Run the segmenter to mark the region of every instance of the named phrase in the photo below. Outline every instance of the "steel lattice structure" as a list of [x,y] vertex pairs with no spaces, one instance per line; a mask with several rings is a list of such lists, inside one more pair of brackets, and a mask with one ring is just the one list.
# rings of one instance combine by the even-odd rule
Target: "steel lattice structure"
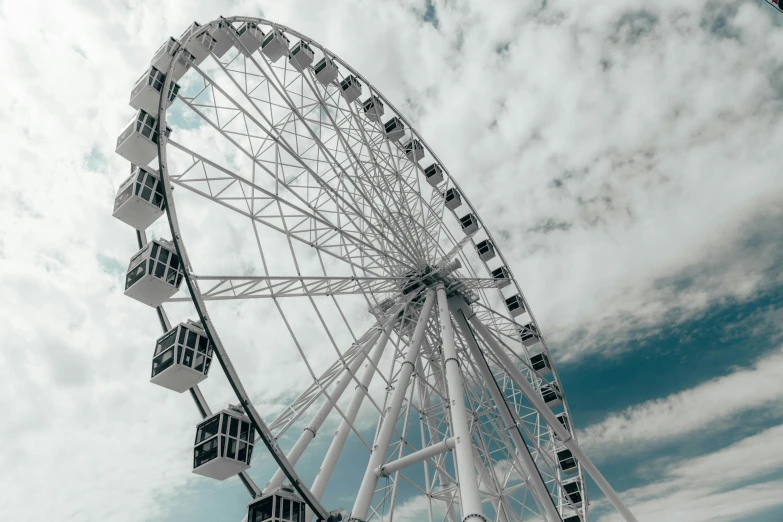
[[[636,520],[578,446],[562,385],[537,322],[499,247],[458,184],[406,118],[365,78],[328,49],[288,27],[258,18],[232,17],[190,27],[179,40],[169,39],[158,52],[131,94],[131,105],[139,110],[118,139],[117,151],[133,163],[131,177],[120,187],[114,215],[135,227],[140,251],[130,262],[125,293],[156,308],[164,334],[154,353],[152,381],[178,391],[189,390],[205,422],[198,427],[193,471],[220,479],[237,474],[251,495],[251,520],[339,519],[320,502],[349,436],[355,437],[367,450],[366,470],[349,513],[352,521],[391,520],[399,503],[416,495],[426,500],[429,520],[582,521],[589,519],[584,477],[588,472],[626,521]],[[310,376],[310,385],[270,423],[253,404],[221,338],[210,307],[250,300],[270,300],[284,322]],[[211,275],[195,271],[202,260],[189,254],[185,218],[180,217],[181,198],[203,215],[227,211],[252,231],[263,274],[231,273]],[[322,372],[316,372],[282,303],[298,302],[317,317],[325,345],[331,345],[337,359]],[[212,356],[218,360],[240,404],[213,414],[197,384],[207,376]],[[280,469],[262,489],[247,474],[254,442],[264,444]],[[163,304],[192,302],[199,321],[171,326]],[[328,419],[340,424],[325,454],[314,454],[307,446]],[[301,456],[323,461],[314,483],[305,484],[295,470]],[[145,229],[165,212],[172,239],[148,241]],[[362,403],[378,418],[373,440],[356,425]],[[173,106],[188,112],[191,124],[173,134],[167,128]],[[292,428],[305,426],[287,454],[276,442]],[[369,310],[370,324],[353,314],[357,301]],[[338,326],[350,333],[347,345],[340,347]],[[174,297],[184,280],[187,296]],[[373,380],[382,384],[381,393],[372,393]],[[270,253],[269,242],[283,246]]]

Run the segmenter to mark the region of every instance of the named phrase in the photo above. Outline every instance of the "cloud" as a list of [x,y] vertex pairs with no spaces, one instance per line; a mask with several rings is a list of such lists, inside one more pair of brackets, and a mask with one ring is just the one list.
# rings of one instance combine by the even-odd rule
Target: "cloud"
[[659,399],[649,401],[628,408],[622,412],[610,414],[600,423],[589,426],[580,432],[580,441],[592,455],[618,457],[675,440],[680,437],[731,427],[742,413],[770,406],[772,412],[777,411],[777,404],[783,397],[783,350],[778,349],[756,361],[751,367],[738,369],[727,375],[711,379],[693,388]]
[[[745,519],[755,513],[783,504],[783,498],[779,495],[783,482],[775,479],[770,475],[783,470],[783,453],[768,449],[776,447],[783,436],[783,424],[761,432],[713,453],[664,465],[662,470],[655,472],[662,478],[650,484],[622,492],[621,497],[626,501],[640,521],[695,522],[707,521],[722,522]],[[593,507],[605,514],[607,509],[606,502],[602,500]],[[622,520],[613,515],[606,515],[599,518],[600,522]],[[645,469],[644,473],[650,473],[652,469]]]

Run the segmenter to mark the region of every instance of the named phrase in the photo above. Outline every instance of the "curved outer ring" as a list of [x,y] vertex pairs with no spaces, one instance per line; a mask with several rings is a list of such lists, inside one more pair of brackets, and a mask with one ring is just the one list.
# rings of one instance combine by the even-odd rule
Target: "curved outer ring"
[[[161,94],[157,118],[159,171],[163,186],[164,203],[174,245],[184,269],[185,280],[192,297],[194,305],[208,337],[215,348],[215,353],[236,395],[265,445],[290,482],[319,519],[326,520],[329,514],[301,481],[252,403],[207,313],[207,308],[191,269],[190,261],[181,236],[176,210],[173,204],[172,189],[167,170],[166,149],[163,145],[167,138],[161,130],[166,128],[166,107],[162,104],[165,97]],[[476,210],[439,158],[403,115],[365,78],[338,56],[308,37],[286,26],[260,18],[236,16],[215,20],[206,24],[190,34],[186,40],[180,42],[180,47],[173,57],[166,73],[166,80],[161,93],[167,93],[171,82],[170,73],[175,63],[181,56],[186,44],[201,34],[222,24],[230,24],[234,22],[248,22],[270,26],[278,30],[295,36],[318,48],[327,56],[365,83],[374,95],[391,108],[409,129],[412,135],[441,167],[453,186],[458,189],[463,201],[476,218],[487,237],[493,245],[496,253],[506,268],[517,292],[522,298],[530,317],[538,332],[545,353],[549,356],[549,350],[537,321],[502,252]],[[554,378],[562,392],[563,387],[554,364],[550,364]],[[570,411],[563,392],[563,406],[571,419]],[[485,270],[490,271],[487,263],[482,260]],[[522,346],[528,359],[527,347]],[[475,242],[472,237],[470,241],[475,249]],[[451,214],[457,217],[452,209]]]

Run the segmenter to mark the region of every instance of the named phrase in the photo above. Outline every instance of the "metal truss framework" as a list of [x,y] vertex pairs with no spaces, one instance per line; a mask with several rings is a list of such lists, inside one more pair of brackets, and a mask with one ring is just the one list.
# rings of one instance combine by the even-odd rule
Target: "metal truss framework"
[[[290,28],[261,19],[234,17],[204,24],[181,41],[183,47],[205,33],[223,30],[234,46],[221,59],[214,55],[190,69],[188,87],[174,104],[191,118],[192,128],[158,140],[159,171],[173,244],[184,267],[188,294],[169,301],[192,301],[228,380],[258,436],[280,468],[262,491],[244,472],[239,476],[253,498],[290,482],[318,520],[329,518],[321,499],[348,437],[353,435],[368,451],[367,467],[351,511],[353,521],[390,520],[406,501],[421,498],[429,521],[492,520],[497,522],[560,521],[573,515],[585,522],[588,516],[586,493],[582,485],[580,503],[563,489],[567,478],[556,455],[566,445],[581,456],[575,474],[584,486],[584,465],[627,521],[636,521],[579,448],[571,425],[564,429],[542,398],[542,386],[563,388],[553,364],[550,375],[542,378],[531,366],[531,354],[519,331],[528,324],[538,332],[536,351],[552,359],[531,309],[491,235],[459,186],[410,123],[363,77],[333,53]],[[207,309],[207,301],[233,301],[248,299],[269,299],[283,321],[305,365],[311,384],[276,418],[267,424],[251,400]],[[239,218],[254,235],[261,275],[234,274],[211,276],[197,273],[184,237],[192,238],[173,196],[173,187],[184,189],[194,206]],[[338,68],[337,79],[323,84],[309,66],[300,71],[290,49],[282,61],[272,62],[261,52],[250,53],[235,30],[242,23],[257,24],[265,33],[300,39]],[[295,298],[318,319],[325,343],[334,349],[337,359],[318,376],[309,361],[297,331],[277,298]],[[391,135],[381,119],[369,117],[360,100],[348,102],[340,83],[350,76],[365,87],[364,95],[381,103],[409,134],[405,141]],[[359,336],[352,316],[337,297],[365,301],[376,322]],[[323,457],[307,449],[328,417],[340,424]],[[324,460],[310,487],[299,478],[295,466],[303,455]],[[417,155],[417,145],[429,161],[442,167],[444,181],[430,189]],[[336,311],[353,339],[348,349],[340,346],[324,310]],[[357,426],[361,405],[379,419],[372,439]],[[277,441],[294,426],[304,428],[295,445],[285,453]],[[474,250],[481,239],[495,244],[495,261],[483,260]],[[459,215],[446,206],[444,195],[449,188],[459,192],[462,204]],[[481,231],[462,236],[459,218],[470,213]],[[505,305],[510,295],[521,299],[524,321],[517,319]],[[190,392],[203,418],[211,412],[198,387]],[[281,255],[290,260],[288,273],[275,273],[271,261]],[[171,117],[161,99],[157,123],[163,129]],[[282,240],[288,251],[273,251],[263,245]],[[168,92],[171,72],[183,50],[179,50],[161,92]],[[157,308],[164,331],[170,326],[162,307]],[[563,413],[570,415],[565,395],[560,394]],[[498,265],[505,268],[507,276],[492,275]],[[372,393],[374,381],[384,390]]]

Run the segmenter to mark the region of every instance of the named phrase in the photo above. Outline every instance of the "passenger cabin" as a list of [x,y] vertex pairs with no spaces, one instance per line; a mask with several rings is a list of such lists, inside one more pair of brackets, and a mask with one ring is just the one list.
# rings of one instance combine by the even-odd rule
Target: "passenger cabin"
[[232,406],[211,416],[198,425],[194,448],[194,458],[193,473],[222,481],[249,468],[251,460],[254,441],[254,434],[249,420],[239,408]]
[[470,213],[460,218],[460,224],[463,231],[467,236],[471,235],[477,231],[479,227],[478,221],[475,215]]
[[492,270],[491,275],[495,280],[497,284],[498,288],[503,288],[507,286],[511,283],[510,276],[509,272],[505,266],[501,266],[496,269]]
[[222,17],[220,17],[220,21],[214,26],[209,29],[209,33],[216,41],[215,47],[212,51],[217,58],[222,58],[228,50],[233,47],[233,41],[228,31],[229,29],[233,31],[233,27]]
[[412,139],[405,143],[404,148],[405,153],[407,157],[410,161],[417,162],[421,160],[424,156],[424,151],[423,147],[420,142],[416,139]]
[[317,80],[323,85],[327,85],[333,82],[337,78],[338,72],[338,67],[331,58],[325,56],[314,66],[314,72]]
[[556,454],[558,464],[561,470],[566,474],[572,475],[578,471],[578,466],[577,461],[574,457],[569,449],[564,448],[557,451]]
[[185,49],[189,51],[194,57],[193,62],[196,65],[200,65],[215,48],[217,43],[216,39],[207,31],[204,31],[194,38],[187,40],[194,34],[200,30],[201,26],[197,22],[193,22],[189,28],[184,32],[180,39],[181,42],[185,42]]
[[552,372],[551,365],[547,355],[544,353],[538,353],[530,357],[531,366],[536,373],[540,376],[544,376]]
[[176,60],[170,72],[172,81],[179,81],[190,68],[193,63],[195,63],[195,57],[188,50],[184,49]]
[[575,515],[566,516],[563,518],[563,522],[581,522],[581,520],[579,516],[574,514]]
[[247,522],[305,522],[306,505],[300,497],[291,486],[283,486],[249,502]]
[[[138,110],[135,116],[127,122],[118,138],[115,151],[133,164],[146,167],[158,154],[157,146],[158,142],[157,122],[155,117],[143,110]],[[165,134],[166,138],[170,135],[171,129],[166,127]]]
[[180,43],[172,37],[164,42],[154,55],[151,61],[151,66],[165,73],[168,69],[174,56],[180,47]]
[[394,141],[398,141],[404,136],[405,132],[405,128],[404,124],[398,117],[394,116],[384,124],[385,133],[388,139]]
[[185,323],[181,323],[169,331],[157,340],[152,362],[151,382],[174,391],[181,393],[195,386],[207,378],[212,358],[213,349],[203,328],[201,322],[189,321]]
[[158,173],[152,169],[131,165],[131,176],[121,184],[117,195],[115,199],[113,216],[136,229],[144,230],[157,220],[164,212],[163,190]]
[[516,317],[526,312],[526,310],[522,296],[519,293],[505,299],[506,306],[509,312],[512,317]]
[[183,270],[178,256],[173,245],[168,241],[161,239],[156,239],[149,242],[131,258],[126,277],[124,294],[153,307],[159,306],[178,291],[183,277]]
[[451,210],[454,210],[460,206],[462,202],[460,192],[455,188],[449,188],[444,195],[445,206]]
[[442,167],[436,163],[434,163],[425,168],[424,173],[426,181],[432,186],[434,187],[443,182],[444,179]]
[[[143,110],[150,114],[158,114],[160,99],[160,94],[165,82],[165,75],[152,65],[149,70],[143,75],[137,81],[131,93],[129,102],[130,106],[137,110]],[[164,109],[168,108],[176,98],[180,87],[177,83],[171,81],[164,105]]]
[[[561,413],[556,415],[556,418],[565,429],[567,431],[570,433],[571,429],[570,428],[570,423],[568,419],[567,413],[563,412]],[[559,439],[556,434],[555,437]]]
[[237,47],[247,58],[257,51],[260,47],[265,35],[264,34],[257,24],[250,22],[244,22],[237,28],[236,33],[239,41],[242,45]]
[[373,95],[368,99],[364,101],[363,106],[364,112],[366,117],[371,120],[376,121],[380,121],[380,119],[384,113],[384,106],[380,99]]
[[540,335],[536,327],[533,323],[529,323],[519,328],[521,342],[526,346],[532,346],[540,341]]
[[494,247],[492,243],[488,238],[476,244],[476,249],[479,256],[485,262],[490,260],[495,257],[495,251]]
[[562,404],[562,396],[558,386],[556,383],[544,383],[540,389],[541,395],[545,403],[551,408]]
[[348,103],[352,103],[360,97],[362,93],[362,86],[360,81],[353,75],[348,75],[340,84],[342,95]]
[[314,57],[314,53],[308,43],[301,39],[293,48],[291,51],[291,55],[288,62],[296,69],[301,72],[313,63]]
[[271,62],[275,62],[288,53],[289,45],[290,43],[288,39],[283,33],[276,29],[272,29],[264,38],[261,46],[262,52]]
[[571,505],[575,508],[581,507],[584,502],[583,493],[582,482],[579,476],[561,483],[565,496],[570,502]]

